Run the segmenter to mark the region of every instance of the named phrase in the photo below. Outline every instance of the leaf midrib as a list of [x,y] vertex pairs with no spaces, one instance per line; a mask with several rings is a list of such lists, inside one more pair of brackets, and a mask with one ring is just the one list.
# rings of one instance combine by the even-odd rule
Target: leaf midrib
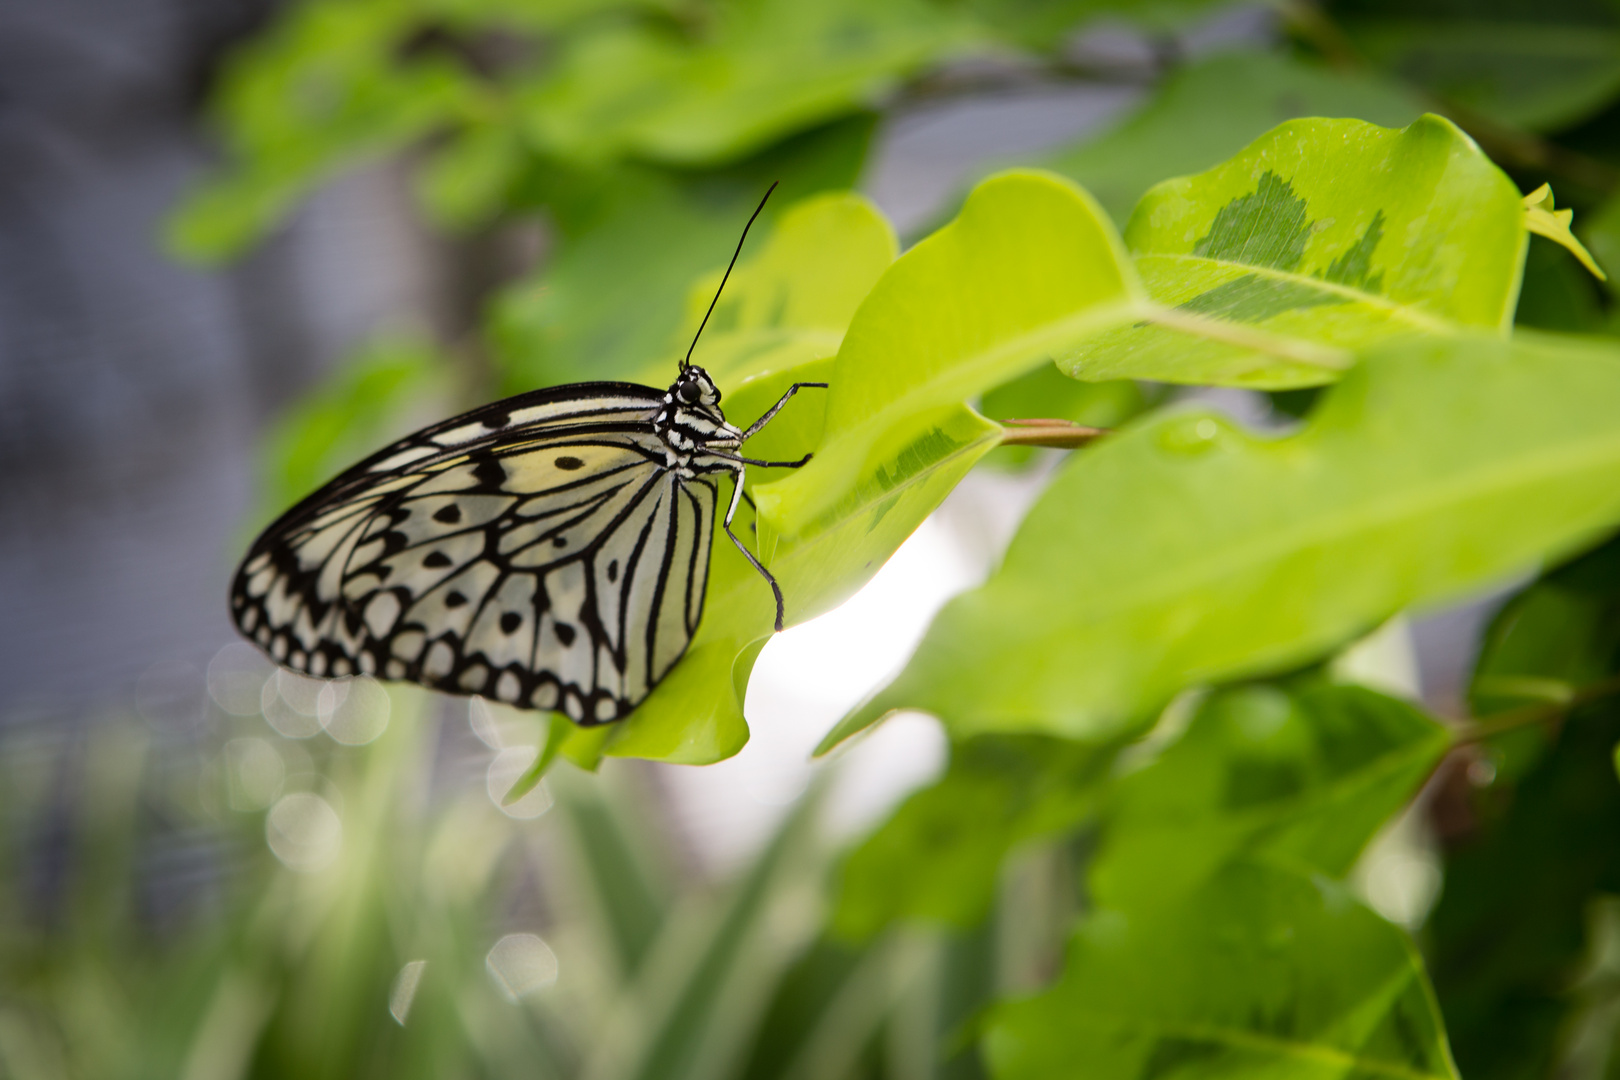
[[[1419,329],[1435,333],[1451,335],[1458,333],[1460,324],[1430,314],[1414,306],[1323,279],[1271,267],[1181,253],[1146,252],[1136,256],[1137,260],[1158,259],[1185,262],[1234,270],[1321,292],[1342,296],[1348,303],[1358,303],[1386,311]],[[1266,319],[1243,325],[1259,325],[1270,320]]]
[[[1181,573],[1158,576],[1158,586],[1123,594],[1117,602],[1097,609],[1084,623],[1097,624],[1124,612],[1147,607],[1172,595],[1182,594],[1213,579],[1238,576],[1258,564],[1301,551],[1342,545],[1357,535],[1376,530],[1406,517],[1432,517],[1443,508],[1460,505],[1496,490],[1508,491],[1523,488],[1541,480],[1602,466],[1589,465],[1584,469],[1565,467],[1564,462],[1594,458],[1620,459],[1620,434],[1610,433],[1604,438],[1588,440],[1550,452],[1521,457],[1509,467],[1474,460],[1471,480],[1449,486],[1437,495],[1432,487],[1405,490],[1396,496],[1358,504],[1359,512],[1315,513],[1233,553],[1212,559],[1183,561]],[[1346,527],[1347,519],[1360,523]],[[1594,444],[1602,451],[1594,454]]]

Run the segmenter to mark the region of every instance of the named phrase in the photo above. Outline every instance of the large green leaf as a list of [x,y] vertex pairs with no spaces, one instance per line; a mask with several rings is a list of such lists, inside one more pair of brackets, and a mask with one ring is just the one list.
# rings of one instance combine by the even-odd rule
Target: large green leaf
[[1374,62],[1454,104],[1509,124],[1540,130],[1557,130],[1587,118],[1620,94],[1620,8],[1600,0],[1339,0],[1331,5],[1356,47]]
[[[766,411],[793,381],[841,382],[830,355],[839,348],[840,325],[894,253],[893,232],[870,205],[853,195],[814,200],[788,217],[757,260],[738,269],[738,289],[723,317],[730,329],[702,342],[693,359],[711,364],[725,389],[728,414],[745,424]],[[753,516],[745,507],[736,521],[737,534],[755,546],[784,589],[789,621],[800,621],[835,606],[865,583],[982,454],[995,445],[998,429],[963,407],[936,416],[933,426],[852,478],[828,478],[848,485],[835,493],[835,504],[813,536],[778,540],[756,534]],[[735,754],[748,737],[741,706],[752,664],[772,629],[775,606],[768,586],[724,536],[716,536],[703,622],[686,656],[624,724],[615,727],[608,753],[701,763]],[[749,454],[769,460],[793,460],[822,444],[828,392],[807,390],[746,445]],[[778,470],[751,469],[750,485],[765,485]]]
[[1283,121],[1310,116],[1354,118],[1394,128],[1416,120],[1424,110],[1398,86],[1364,75],[1330,71],[1272,52],[1247,51],[1221,54],[1174,71],[1145,105],[1108,132],[1057,151],[1040,163],[1083,184],[1122,227],[1138,200],[1151,186],[1168,177],[1193,174],[1219,164]]
[[1505,331],[1511,323],[1526,241],[1521,198],[1511,181],[1461,131],[1444,119],[1429,115],[1398,131],[1352,120],[1307,119],[1284,123],[1223,164],[1200,175],[1165,181],[1146,194],[1132,215],[1125,237],[1145,286],[1178,328],[1143,322],[1108,333],[1058,361],[1079,379],[1142,377],[1176,382],[1237,384],[1273,388],[1327,383],[1338,376],[1335,350],[1360,348],[1397,337],[1441,333],[1456,325]]
[[1024,841],[1073,828],[1093,812],[1099,782],[1105,779],[1116,748],[1034,736],[986,736],[954,745],[949,770],[938,782],[910,796],[874,834],[853,851],[845,860],[833,927],[842,937],[867,938],[896,919],[925,920],[965,929],[980,923],[992,904],[1001,864],[1009,851]]
[[540,196],[549,204],[558,229],[555,245],[541,273],[507,288],[492,304],[486,324],[504,390],[513,393],[562,382],[639,376],[651,365],[677,359],[687,343],[674,350],[677,329],[683,324],[693,280],[713,268],[723,268],[750,214],[774,179],[782,182],[759,221],[750,248],[754,252],[782,210],[814,192],[851,187],[861,168],[871,131],[871,119],[864,116],[803,136],[728,170],[697,175],[632,165],[599,172],[554,170]]
[[[1620,735],[1620,710],[1611,698],[1573,710],[1560,728],[1529,728],[1492,738],[1485,759],[1495,765],[1495,784],[1450,797],[1464,799],[1466,828],[1454,831],[1445,848],[1443,891],[1427,925],[1435,986],[1462,1066],[1471,1078],[1487,1080],[1554,1075],[1556,1055],[1578,1004],[1577,972],[1597,949],[1594,906],[1620,889],[1620,789],[1610,752]],[[1620,542],[1612,541],[1522,591],[1493,619],[1474,677],[1475,708],[1502,709],[1555,700],[1620,670]]]
[[1083,1076],[1091,1080],[1229,1077],[1328,1080],[1380,1077],[1420,1080],[1456,1077],[1434,1002],[1415,951],[1402,933],[1355,902],[1338,885],[1256,862],[1229,866],[1189,896],[1148,912],[1102,910],[1087,918],[1073,939],[1065,975],[1051,990],[1035,998],[999,1007],[992,1015],[983,1049],[998,1080],[1043,1080]]
[[1444,728],[1412,706],[1361,687],[1332,685],[1311,680],[1297,687],[1250,685],[1219,692],[1203,703],[1183,737],[1150,764],[1126,776],[1110,796],[1104,812],[1103,843],[1091,876],[1092,892],[1104,906],[1137,910],[1183,893],[1238,855],[1263,852],[1340,878],[1381,825],[1410,800],[1452,741]]
[[1049,174],[1015,170],[987,180],[971,194],[957,219],[908,251],[878,282],[850,325],[834,369],[823,449],[809,466],[757,493],[761,515],[778,537],[799,539],[820,532],[836,519],[838,504],[856,477],[874,474],[881,464],[931,440],[940,417],[953,415],[968,400],[1031,369],[1103,328],[1140,314],[1142,295],[1115,232],[1088,196],[1068,182]]
[[946,605],[902,676],[840,725],[832,738],[843,737],[897,707],[919,707],[942,717],[957,737],[984,731],[1040,731],[1092,738],[1138,721],[1187,685],[1282,669],[1310,660],[1409,605],[1440,602],[1570,550],[1620,517],[1620,439],[1613,418],[1620,406],[1620,350],[1610,343],[1479,337],[1408,343],[1373,354],[1327,395],[1302,431],[1283,437],[1257,435],[1200,408],[1161,414],[1075,456],[1030,513],[992,581]]
[[718,5],[697,40],[664,26],[645,23],[607,23],[568,42],[556,63],[517,97],[531,139],[548,154],[588,162],[629,156],[689,165],[735,160],[793,133],[869,107],[877,95],[931,60],[968,42],[970,25],[925,0],[838,0],[809,4],[791,0],[744,0]]

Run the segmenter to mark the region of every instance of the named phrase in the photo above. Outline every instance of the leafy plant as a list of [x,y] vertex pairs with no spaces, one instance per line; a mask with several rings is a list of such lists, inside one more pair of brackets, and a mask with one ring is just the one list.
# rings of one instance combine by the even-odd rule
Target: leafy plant
[[[826,735],[824,754],[902,708],[938,716],[952,740],[949,768],[841,856],[815,838],[814,793],[729,889],[695,886],[644,852],[650,821],[637,817],[605,755],[704,765],[746,742],[745,688],[771,627],[771,599],[737,551],[715,545],[705,622],[684,661],[625,724],[585,732],[555,719],[526,737],[567,822],[551,938],[564,971],[557,996],[509,1008],[480,968],[490,921],[526,874],[512,826],[478,798],[399,815],[424,773],[423,699],[401,692],[385,739],[321,763],[369,853],[313,880],[257,860],[262,896],[237,896],[150,998],[106,993],[109,975],[69,949],[8,944],[7,970],[31,973],[0,1012],[0,1061],[20,1075],[120,1075],[115,1054],[79,1057],[77,1030],[139,1032],[156,998],[182,1003],[145,1060],[220,1075],[423,1074],[808,1077],[1603,1076],[1616,1035],[1613,960],[1599,949],[1613,912],[1615,610],[1610,535],[1620,523],[1620,358],[1613,297],[1591,277],[1620,256],[1613,12],[1603,5],[1279,4],[1280,46],[1176,62],[1176,31],[1215,4],[932,2],[317,0],[296,6],[230,64],[213,98],[231,161],[174,219],[170,240],[198,259],[240,252],[333,170],[411,149],[426,212],[444,227],[478,232],[539,216],[553,237],[546,263],[489,295],[477,346],[491,393],[592,377],[666,382],[708,302],[737,226],[770,178],[785,181],[698,346],[734,418],[753,419],[793,380],[832,384],[760,434],[760,456],[817,454],[802,471],[751,473],[746,526],[801,622],[853,595],[974,467],[1044,444],[1071,447],[989,580],[945,607],[903,673]],[[1134,18],[1166,62],[1140,107],[1106,132],[991,174],[957,199],[955,215],[904,250],[879,210],[855,193],[879,115],[949,92],[965,70],[1096,81],[1066,35],[1099,15]],[[361,356],[282,424],[267,460],[284,496],[442,389],[432,349],[382,345]],[[1356,680],[1365,639],[1391,620],[1527,580],[1486,635],[1467,716],[1442,717]],[[1417,942],[1355,891],[1400,822],[1428,813],[1440,827],[1444,890]],[[1268,425],[1237,422],[1181,387],[1267,393]],[[400,1027],[381,1008],[405,961],[428,958],[418,1001]],[[109,938],[105,968],[128,972],[145,954]],[[225,816],[250,837],[261,807]],[[20,804],[48,804],[19,779]]]

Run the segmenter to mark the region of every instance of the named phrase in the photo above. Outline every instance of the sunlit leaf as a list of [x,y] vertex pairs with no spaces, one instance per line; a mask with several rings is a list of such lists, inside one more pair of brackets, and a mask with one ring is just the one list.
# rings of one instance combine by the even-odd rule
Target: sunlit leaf
[[757,493],[759,511],[777,537],[802,539],[818,532],[854,477],[869,475],[929,437],[939,420],[979,394],[1028,371],[1104,328],[1133,318],[1142,295],[1112,227],[1083,192],[1051,174],[1015,171],[985,181],[970,196],[957,219],[908,251],[876,285],[853,319],[833,372],[823,449],[809,466]]
[[[1526,239],[1520,196],[1511,182],[1455,125],[1430,115],[1401,130],[1389,130],[1359,121],[1310,119],[1284,123],[1223,164],[1200,175],[1165,181],[1146,194],[1133,213],[1125,237],[1147,291],[1177,319],[1215,323],[1195,335],[1146,322],[1114,331],[1059,361],[1075,377],[1094,379],[1129,377],[1276,388],[1327,383],[1339,375],[1331,350],[1360,348],[1397,337],[1444,333],[1455,324],[1504,331],[1511,322]],[[1289,345],[1325,353],[1312,362],[1291,361],[1278,355]]]
[[1544,184],[1524,197],[1527,230],[1552,240],[1573,254],[1588,271],[1601,280],[1606,280],[1606,275],[1571,231],[1572,209],[1555,210],[1553,193],[1550,185]]
[[983,1046],[997,1080],[1043,1080],[1082,1075],[1097,1080],[1148,1080],[1155,1077],[1286,1077],[1292,1080],[1339,1080],[1356,1075],[1456,1080],[1443,1029],[1417,954],[1401,932],[1365,909],[1333,883],[1258,863],[1240,863],[1227,868],[1182,900],[1146,912],[1102,910],[1089,917],[1075,934],[1063,977],[1049,992],[1001,1007],[993,1012]]
[[1440,602],[1569,551],[1620,518],[1620,445],[1612,419],[1620,405],[1620,353],[1611,345],[1483,337],[1415,343],[1379,351],[1327,394],[1302,430],[1283,437],[1256,435],[1199,408],[1161,414],[1076,455],[1029,514],[992,581],[946,605],[897,682],[840,724],[834,736],[843,737],[897,707],[921,708],[942,717],[958,737],[985,731],[1038,731],[1093,738],[1137,721],[1188,685],[1289,668],[1317,657],[1410,605]]

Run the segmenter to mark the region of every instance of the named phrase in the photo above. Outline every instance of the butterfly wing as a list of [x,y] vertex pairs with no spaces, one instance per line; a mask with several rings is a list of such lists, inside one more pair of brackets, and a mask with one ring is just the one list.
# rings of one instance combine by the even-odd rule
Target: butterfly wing
[[718,490],[712,478],[683,479],[672,470],[650,419],[663,402],[663,392],[629,384],[598,383],[541,391],[486,407],[411,435],[343,474],[282,517],[257,540],[235,577],[231,603],[238,628],[283,665],[321,677],[361,673],[408,680],[456,693],[479,693],[522,707],[562,710],[578,723],[600,723],[620,718],[639,703],[682,655],[701,618]]

